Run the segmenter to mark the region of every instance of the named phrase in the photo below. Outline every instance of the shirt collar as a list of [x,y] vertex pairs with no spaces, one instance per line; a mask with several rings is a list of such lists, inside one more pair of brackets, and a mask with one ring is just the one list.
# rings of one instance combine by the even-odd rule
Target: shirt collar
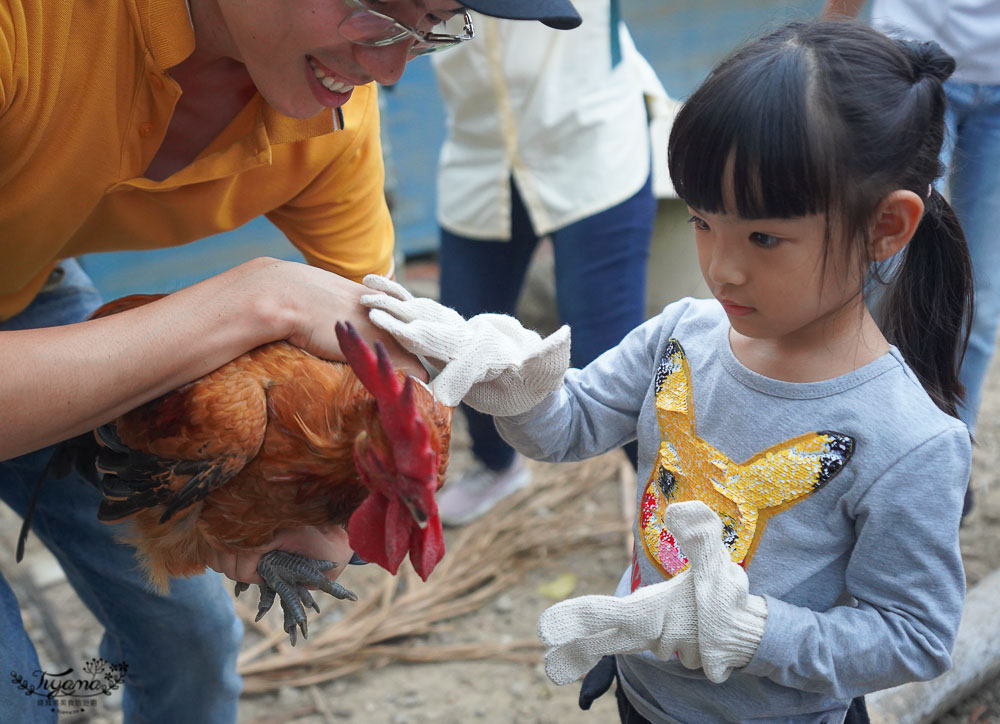
[[178,64],[191,55],[195,47],[195,38],[193,25],[187,3],[176,0],[135,0],[139,23],[143,38],[156,66],[162,70],[166,70]]
[[324,111],[308,119],[295,119],[280,113],[262,100],[259,112],[259,118],[266,130],[269,142],[273,145],[291,142],[332,132],[343,129],[343,112],[339,107],[332,112]]

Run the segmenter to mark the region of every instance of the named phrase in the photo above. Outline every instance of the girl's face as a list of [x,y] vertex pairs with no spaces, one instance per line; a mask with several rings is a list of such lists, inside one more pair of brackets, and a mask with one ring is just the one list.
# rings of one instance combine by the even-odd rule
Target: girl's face
[[[399,80],[409,57],[409,40],[382,47],[355,45],[341,36],[337,28],[346,16],[359,9],[342,0],[298,0],[290,3],[283,0],[209,0],[217,3],[222,22],[221,32],[211,39],[228,56],[244,64],[259,92],[274,108],[287,115],[300,118],[311,117],[326,108],[338,107],[347,102],[355,86],[375,81],[389,86]],[[451,0],[366,0],[365,6],[389,16],[406,25],[424,30],[461,10],[459,3]],[[333,79],[323,84],[323,76]]]
[[[846,258],[838,246],[837,229],[831,229],[831,253],[825,254],[826,217],[817,215],[786,219],[744,219],[732,213],[708,213],[690,207],[702,274],[712,293],[722,304],[736,333],[755,340],[768,340],[788,352],[805,349],[852,329],[856,332],[863,301],[860,292],[863,280],[863,264],[856,254]],[[727,203],[727,208],[734,208],[736,204]]]

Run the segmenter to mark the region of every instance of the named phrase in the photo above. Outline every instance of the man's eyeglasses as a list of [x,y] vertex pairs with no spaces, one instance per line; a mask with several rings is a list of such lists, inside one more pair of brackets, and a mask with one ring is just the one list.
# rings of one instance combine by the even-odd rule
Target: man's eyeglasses
[[425,31],[402,23],[388,15],[375,11],[359,0],[343,0],[344,4],[355,9],[338,25],[338,30],[342,37],[355,44],[378,47],[391,45],[408,39],[414,41],[409,50],[411,56],[421,55],[452,47],[462,42],[472,39],[475,33],[471,17],[467,11],[457,14],[445,21],[435,24]]

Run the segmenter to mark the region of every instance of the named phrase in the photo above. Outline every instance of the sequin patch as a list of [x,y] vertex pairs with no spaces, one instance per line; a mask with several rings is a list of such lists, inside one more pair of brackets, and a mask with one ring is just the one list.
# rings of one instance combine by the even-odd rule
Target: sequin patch
[[723,523],[723,540],[730,550],[733,561],[743,565],[748,564],[769,518],[793,506],[824,485],[841,470],[853,454],[855,441],[849,436],[831,431],[808,433],[778,444],[741,463],[734,462],[696,435],[690,369],[684,350],[676,339],[670,339],[656,372],[656,407],[661,439],[657,460],[640,500],[639,531],[645,554],[662,575],[669,578],[687,568],[688,561],[664,523],[664,512],[670,503],[700,499],[719,515]]

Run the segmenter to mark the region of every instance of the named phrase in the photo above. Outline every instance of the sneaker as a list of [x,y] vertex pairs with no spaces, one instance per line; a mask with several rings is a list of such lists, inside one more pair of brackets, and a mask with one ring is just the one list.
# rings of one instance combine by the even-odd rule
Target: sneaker
[[437,497],[438,513],[443,524],[449,526],[462,526],[482,516],[503,499],[510,496],[530,483],[531,475],[522,457],[518,455],[509,467],[497,471],[489,469],[481,463],[477,462],[469,469],[460,474],[454,481],[446,484]]

